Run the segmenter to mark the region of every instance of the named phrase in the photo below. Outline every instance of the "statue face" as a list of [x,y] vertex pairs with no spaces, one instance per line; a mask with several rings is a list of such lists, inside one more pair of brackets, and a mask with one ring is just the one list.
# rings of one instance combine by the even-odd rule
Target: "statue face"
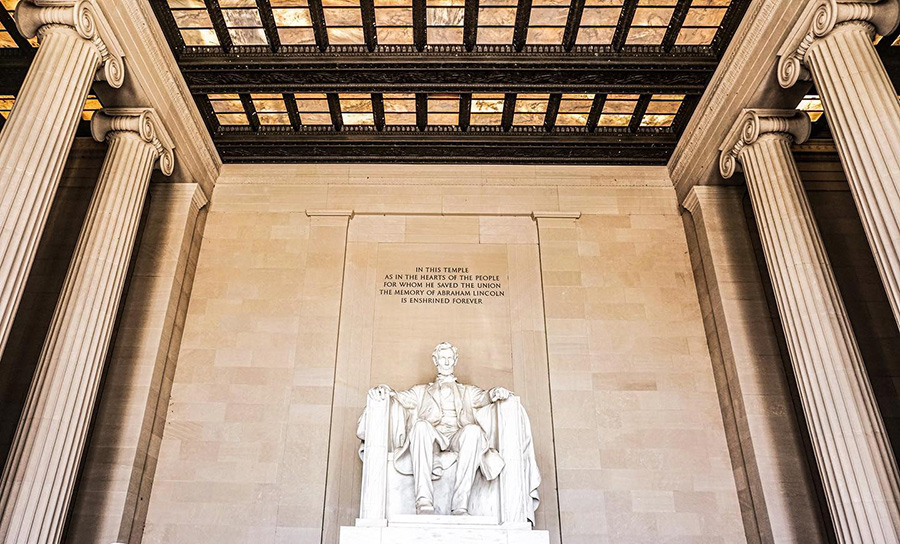
[[434,362],[440,375],[448,375],[452,374],[457,361],[452,350],[450,349],[442,349],[436,356],[436,358]]

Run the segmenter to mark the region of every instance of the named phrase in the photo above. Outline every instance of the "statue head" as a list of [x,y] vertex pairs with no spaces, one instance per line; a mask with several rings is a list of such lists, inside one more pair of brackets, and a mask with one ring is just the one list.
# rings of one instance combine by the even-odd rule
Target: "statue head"
[[458,351],[456,347],[447,342],[442,342],[435,347],[432,356],[433,362],[437,369],[439,375],[452,375],[458,360]]

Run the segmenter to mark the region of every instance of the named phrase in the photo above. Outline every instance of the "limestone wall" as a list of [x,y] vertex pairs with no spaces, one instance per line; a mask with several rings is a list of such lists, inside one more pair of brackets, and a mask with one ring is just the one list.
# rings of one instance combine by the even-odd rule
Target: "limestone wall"
[[[355,423],[368,387],[383,382],[400,389],[429,379],[431,347],[444,339],[460,345],[460,379],[483,386],[504,385],[519,393],[531,415],[544,482],[538,525],[565,543],[743,540],[743,528],[701,315],[675,194],[664,168],[227,165],[213,195],[175,376],[143,542],[336,542],[337,527],[352,523],[358,503],[360,462],[356,454]],[[380,293],[386,275],[428,265],[464,268],[500,276],[504,294],[477,304],[410,304]],[[561,212],[582,212],[579,219],[548,212]]]

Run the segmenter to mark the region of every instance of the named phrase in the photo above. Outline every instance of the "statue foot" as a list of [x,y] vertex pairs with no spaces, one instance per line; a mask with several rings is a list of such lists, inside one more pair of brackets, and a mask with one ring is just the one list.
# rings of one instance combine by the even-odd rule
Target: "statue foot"
[[432,515],[435,513],[435,509],[433,505],[430,501],[417,501],[416,507],[416,511],[417,515]]
[[460,508],[452,510],[452,515],[466,516],[469,515],[468,510],[464,508]]

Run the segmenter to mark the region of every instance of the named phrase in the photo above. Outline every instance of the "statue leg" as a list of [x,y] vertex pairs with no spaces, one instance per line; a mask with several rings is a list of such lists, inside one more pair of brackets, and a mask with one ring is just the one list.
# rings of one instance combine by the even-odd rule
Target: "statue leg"
[[416,421],[410,433],[410,444],[409,449],[412,461],[417,513],[434,513],[433,498],[433,488],[432,475],[434,459],[434,453],[436,438],[436,431],[432,425],[425,421]]
[[458,452],[456,477],[451,505],[451,513],[464,515],[468,513],[468,504],[476,473],[481,457],[485,450],[486,438],[482,429],[477,425],[465,425],[453,437],[451,441],[451,449]]

